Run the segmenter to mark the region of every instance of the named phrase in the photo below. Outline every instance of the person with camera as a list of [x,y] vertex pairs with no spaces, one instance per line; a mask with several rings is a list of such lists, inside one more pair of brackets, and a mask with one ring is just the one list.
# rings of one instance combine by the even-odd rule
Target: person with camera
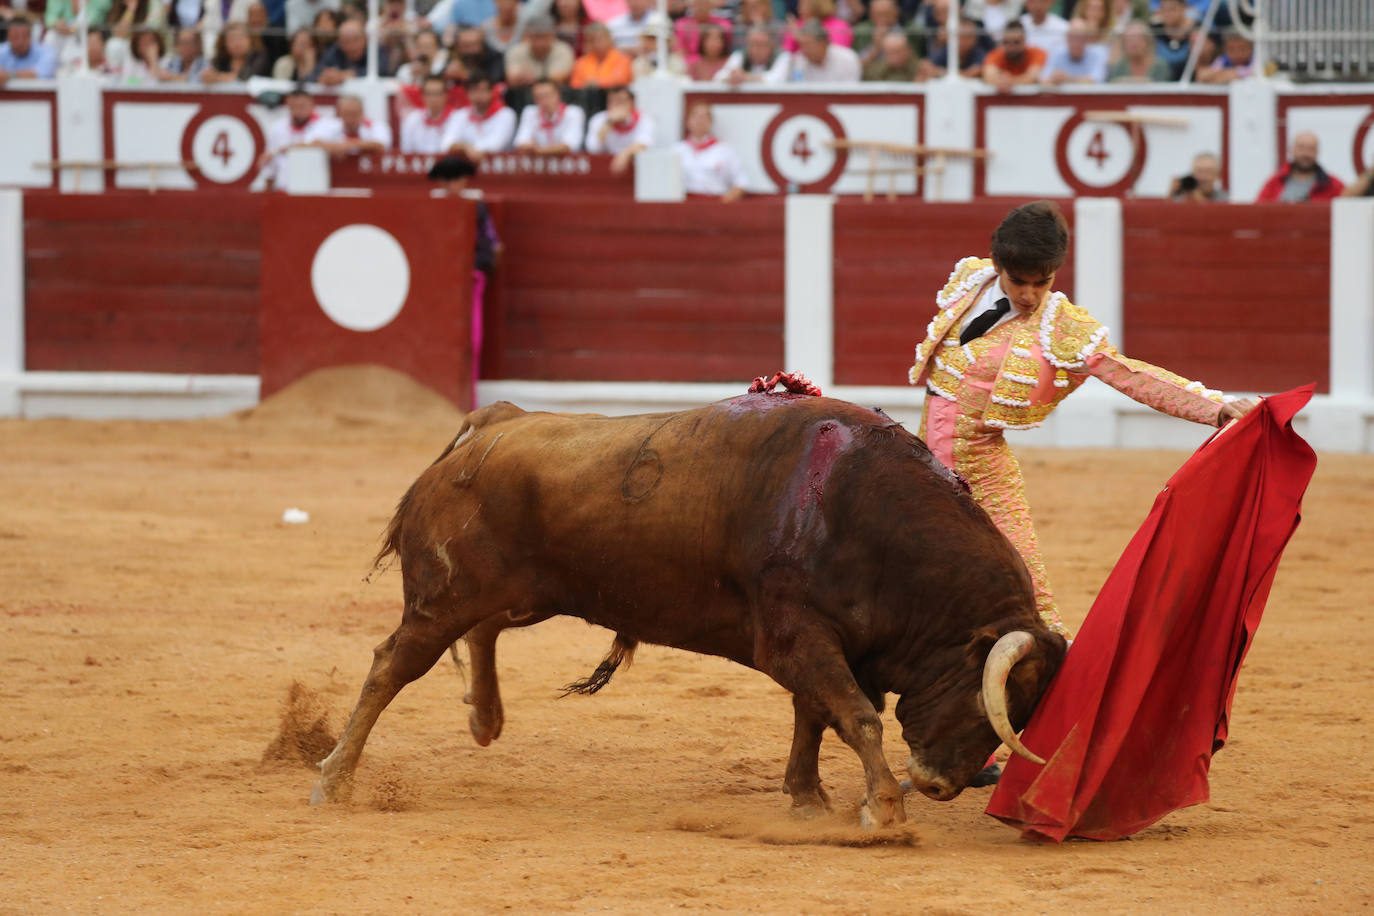
[[1215,154],[1204,152],[1194,156],[1190,173],[1174,179],[1171,186],[1169,196],[1171,200],[1184,201],[1222,202],[1228,200],[1228,195],[1220,182],[1220,166],[1218,158]]

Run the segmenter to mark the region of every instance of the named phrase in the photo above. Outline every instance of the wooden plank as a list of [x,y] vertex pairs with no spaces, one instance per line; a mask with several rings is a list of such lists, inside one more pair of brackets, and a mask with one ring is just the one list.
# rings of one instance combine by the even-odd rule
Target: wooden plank
[[97,248],[61,249],[27,249],[26,254],[26,284],[31,291],[47,284],[70,284],[76,280],[83,280],[98,288],[124,284],[145,286],[162,284],[176,286],[199,285],[256,289],[259,282],[259,258],[257,252],[225,252],[206,249],[149,249],[114,244]]

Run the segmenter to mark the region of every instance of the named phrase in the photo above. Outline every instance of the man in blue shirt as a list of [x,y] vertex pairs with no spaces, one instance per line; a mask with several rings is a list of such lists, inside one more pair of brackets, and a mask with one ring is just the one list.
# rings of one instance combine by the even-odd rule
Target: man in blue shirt
[[1074,19],[1070,24],[1065,43],[1051,52],[1041,77],[1042,82],[1051,85],[1061,85],[1071,83],[1103,83],[1106,79],[1108,64],[1108,51],[1104,44],[1091,44],[1091,31],[1084,20]]
[[455,0],[449,8],[448,24],[459,28],[479,26],[496,15],[494,0]]
[[21,15],[11,20],[8,32],[8,41],[0,46],[0,70],[13,78],[53,78],[56,74],[57,64],[56,53],[51,47],[33,42],[32,37],[33,29],[30,19]]

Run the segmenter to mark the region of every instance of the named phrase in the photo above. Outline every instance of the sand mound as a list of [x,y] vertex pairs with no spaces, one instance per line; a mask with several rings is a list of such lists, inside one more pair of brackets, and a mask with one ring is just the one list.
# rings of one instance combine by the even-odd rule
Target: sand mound
[[319,693],[294,680],[288,690],[282,713],[279,732],[263,753],[262,760],[263,765],[285,764],[315,767],[333,748],[338,741],[329,728],[327,702]]
[[267,398],[257,406],[236,415],[238,420],[249,426],[272,427],[327,426],[342,427],[395,425],[457,428],[463,414],[445,397],[398,371],[375,365],[354,365],[317,370]]

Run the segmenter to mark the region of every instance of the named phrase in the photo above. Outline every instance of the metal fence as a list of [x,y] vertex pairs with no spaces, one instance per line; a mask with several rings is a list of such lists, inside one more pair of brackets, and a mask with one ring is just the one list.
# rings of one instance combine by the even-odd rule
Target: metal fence
[[1226,0],[1234,22],[1256,41],[1261,60],[1270,61],[1296,78],[1366,80],[1374,76],[1374,0]]

